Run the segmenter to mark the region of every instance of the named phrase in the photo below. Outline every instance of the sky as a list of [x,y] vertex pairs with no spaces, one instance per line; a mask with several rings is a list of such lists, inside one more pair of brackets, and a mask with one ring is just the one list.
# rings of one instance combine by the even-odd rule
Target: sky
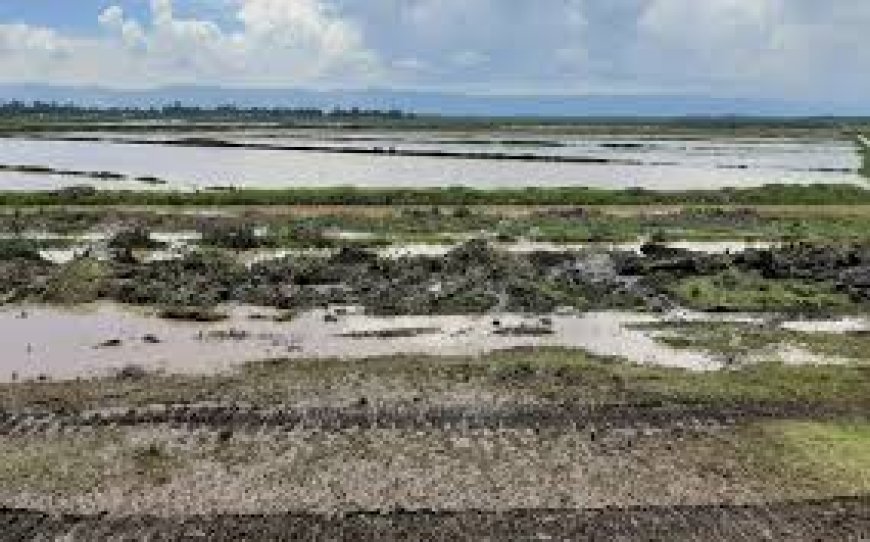
[[679,94],[862,103],[870,96],[870,0],[1,0],[0,5],[0,84],[31,83],[134,89],[193,84],[243,88],[376,88],[443,90],[479,94]]

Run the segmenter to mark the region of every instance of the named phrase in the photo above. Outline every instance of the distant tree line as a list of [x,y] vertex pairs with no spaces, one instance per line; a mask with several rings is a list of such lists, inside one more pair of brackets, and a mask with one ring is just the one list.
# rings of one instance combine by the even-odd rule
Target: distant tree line
[[309,107],[244,107],[233,105],[223,105],[212,107],[189,106],[178,102],[161,106],[143,107],[113,107],[85,106],[69,103],[34,101],[30,102],[18,101],[7,101],[0,103],[0,119],[70,120],[205,120],[209,121],[222,120],[257,121],[375,119],[396,120],[415,118],[414,114],[397,109],[368,109],[355,107],[324,109]]

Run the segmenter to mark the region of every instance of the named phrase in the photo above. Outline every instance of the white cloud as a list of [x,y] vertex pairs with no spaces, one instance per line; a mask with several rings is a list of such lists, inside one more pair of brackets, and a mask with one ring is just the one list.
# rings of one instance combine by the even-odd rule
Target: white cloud
[[[690,0],[650,0],[638,21],[638,40],[645,51],[680,60],[680,67],[685,70],[689,69],[700,74],[753,77],[770,53],[775,51],[775,36],[782,19],[781,0],[705,0],[701,2]],[[663,60],[647,65],[667,67],[668,63]]]
[[120,5],[110,6],[95,17],[106,34],[95,37],[66,37],[51,29],[22,25],[0,25],[0,80],[33,81],[130,87],[153,86],[164,84],[189,83],[267,86],[323,85],[364,83],[380,71],[380,63],[376,54],[367,48],[358,29],[322,0],[233,0],[238,29],[226,30],[214,21],[181,18],[176,15],[172,0],[151,0],[151,18],[143,24],[127,16]]
[[863,68],[870,59],[870,32],[870,6],[862,0],[833,0],[823,3],[800,0],[646,0],[638,21],[632,66],[642,77],[654,77],[667,81],[697,84],[701,87],[789,96],[820,94],[831,91],[832,82],[838,77],[848,79],[866,91],[870,81]]
[[123,42],[127,47],[136,47],[143,44],[145,40],[145,33],[141,26],[135,21],[125,19],[123,9],[118,6],[110,6],[101,13],[98,18],[99,23],[105,28],[110,31],[120,35]]
[[0,28],[0,53],[7,55],[12,55],[22,52],[30,52],[36,55],[51,55],[63,51],[67,45],[54,30],[42,28],[34,28],[24,24],[2,24]]
[[643,89],[792,97],[837,95],[858,99],[870,92],[870,3],[866,0],[503,0],[183,0],[151,0],[147,17],[123,8],[144,0],[116,0],[93,18],[100,32],[69,34],[49,28],[0,23],[0,81],[69,83],[135,87],[182,83],[215,84],[235,86],[397,86],[495,91],[571,92]]

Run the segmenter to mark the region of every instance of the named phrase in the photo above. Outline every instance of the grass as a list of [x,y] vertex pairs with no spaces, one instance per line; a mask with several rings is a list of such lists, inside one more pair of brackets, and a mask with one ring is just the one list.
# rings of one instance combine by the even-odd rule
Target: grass
[[374,391],[388,390],[395,401],[422,397],[435,402],[459,392],[487,393],[513,400],[530,396],[547,401],[578,400],[582,402],[644,401],[651,399],[729,404],[742,401],[799,402],[870,406],[870,366],[788,366],[772,363],[749,366],[726,371],[701,373],[677,369],[643,366],[597,358],[579,351],[556,349],[496,353],[478,358],[433,358],[422,356],[399,356],[348,363],[340,360],[280,361],[249,364],[239,374],[208,376],[171,376],[152,374],[136,380],[107,379],[59,382],[0,384],[0,408],[14,410],[29,408],[78,411],[92,408],[206,401],[232,401],[257,405],[290,404],[301,401],[349,402]]
[[100,429],[97,433],[85,435],[58,434],[52,435],[6,437],[0,441],[0,486],[20,490],[49,491],[55,494],[61,493],[80,494],[129,482],[136,485],[157,486],[165,484],[184,466],[184,462],[171,453],[165,443],[156,441],[141,442],[128,432],[112,429]]
[[173,470],[178,467],[178,462],[169,452],[165,444],[156,441],[146,444],[136,444],[127,452],[132,466],[132,471],[140,478],[153,485],[161,485],[170,482]]
[[109,272],[106,263],[88,258],[82,258],[73,261],[59,268],[59,272],[50,279],[43,297],[46,302],[62,304],[78,304],[92,302],[99,298],[102,289]]
[[56,491],[67,492],[82,492],[92,490],[108,480],[105,468],[106,456],[116,457],[116,451],[119,444],[119,434],[107,431],[97,435],[83,436],[72,441],[67,437],[59,436],[47,437],[5,437],[0,440],[0,486],[34,490],[49,488]]
[[870,145],[865,144],[860,138],[858,142],[859,149],[859,153],[861,157],[862,161],[860,172],[862,175],[870,179]]
[[780,484],[785,477],[808,489],[821,488],[838,495],[858,495],[870,492],[870,423],[863,421],[824,422],[779,421],[761,425],[755,429],[761,442],[760,455],[769,455],[768,459]]
[[162,309],[158,314],[160,318],[168,320],[207,323],[219,322],[228,319],[228,315],[210,307],[174,306],[170,306]]
[[0,239],[0,260],[5,260],[22,259],[34,261],[42,259],[39,252],[39,244],[33,241],[22,239]]
[[77,187],[50,192],[0,191],[0,206],[113,205],[213,206],[252,205],[264,206],[281,205],[840,205],[844,202],[855,204],[870,204],[870,189],[844,184],[817,184],[805,186],[772,184],[761,187],[706,190],[659,191],[635,188],[621,190],[578,187],[505,189],[489,190],[462,187],[407,189],[373,189],[349,187],[275,189],[237,189],[203,190],[196,192],[150,191],[100,191],[86,187]]
[[[222,216],[205,219],[195,215],[196,207],[61,206],[0,208],[0,232],[40,231],[70,234],[103,230],[123,225],[125,229],[164,231],[196,230],[203,234],[203,244],[241,248],[256,246],[292,247],[332,247],[347,246],[376,247],[391,244],[442,244],[482,234],[507,242],[519,239],[556,243],[631,242],[655,232],[665,240],[705,241],[728,240],[766,241],[867,242],[870,238],[870,206],[814,206],[783,207],[709,206],[630,207],[592,206],[407,206],[388,207],[363,205],[331,206],[226,206],[206,209],[221,212]],[[251,236],[251,229],[264,226],[268,232],[264,237]],[[358,232],[366,235],[353,238],[341,238],[340,232]]]
[[756,274],[731,270],[710,276],[694,276],[678,280],[675,284],[669,287],[669,291],[683,303],[694,309],[735,312],[736,311],[772,311],[817,313],[821,311],[847,310],[856,306],[848,295],[837,291],[829,283],[794,280],[778,280],[766,279]]
[[763,327],[755,324],[702,322],[690,323],[653,324],[641,326],[663,332],[656,340],[675,348],[703,351],[716,355],[723,355],[732,358],[746,358],[750,356],[762,356],[785,345],[789,345],[804,349],[813,354],[840,360],[845,359],[857,362],[870,362],[870,334],[859,332],[836,333],[822,332],[804,332],[772,327]]

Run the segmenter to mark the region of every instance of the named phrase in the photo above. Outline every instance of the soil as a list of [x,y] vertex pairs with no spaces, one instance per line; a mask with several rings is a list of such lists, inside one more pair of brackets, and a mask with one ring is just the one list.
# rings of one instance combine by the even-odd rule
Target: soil
[[612,508],[592,510],[520,509],[504,513],[478,511],[442,512],[428,510],[356,513],[337,516],[297,513],[293,514],[200,516],[178,519],[143,516],[118,518],[94,516],[51,515],[33,511],[13,509],[0,510],[0,528],[6,540],[32,541],[49,539],[73,541],[108,540],[192,541],[365,540],[377,541],[392,540],[533,540],[566,539],[582,541],[627,541],[705,540],[730,541],[787,540],[795,542],[829,540],[856,542],[867,539],[870,529],[870,497],[857,497],[814,501],[777,503],[760,506],[691,506]]

